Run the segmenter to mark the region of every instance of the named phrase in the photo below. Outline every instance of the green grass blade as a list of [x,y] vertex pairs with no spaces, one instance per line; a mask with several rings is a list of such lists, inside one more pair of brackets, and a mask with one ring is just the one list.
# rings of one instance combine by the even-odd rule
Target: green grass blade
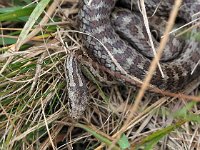
[[16,43],[17,40],[13,38],[1,38],[0,41],[0,45],[5,45],[3,44],[8,45]]
[[[91,128],[85,125],[81,124],[77,124],[77,126],[85,130],[91,134],[95,137],[100,141],[104,143],[109,146],[113,145],[112,144],[112,141],[111,141],[107,138],[101,135],[95,131]],[[114,150],[119,150],[121,149],[117,146],[115,146],[111,149]]]
[[171,125],[167,127],[162,129],[155,132],[143,139],[139,145],[137,146],[145,145],[145,150],[149,150],[153,148],[153,146],[155,146],[160,140],[161,139],[168,134],[177,128],[178,128],[186,122],[184,121],[180,121],[178,122],[174,125]]
[[0,14],[0,21],[7,21],[19,19],[20,17],[29,16],[33,10],[35,8],[33,7],[29,7],[25,8],[21,8],[18,10],[16,10],[11,12]]
[[180,119],[187,121],[191,121],[195,122],[200,123],[200,116],[198,114],[194,114],[189,111],[193,109],[192,108],[198,103],[194,101],[192,101],[188,103],[187,102],[186,106],[181,109],[177,111],[173,114],[174,117]]
[[22,6],[15,6],[13,7],[8,7],[0,8],[0,14],[2,14],[5,13],[3,14],[7,13],[12,12],[23,9]]
[[118,144],[119,144],[121,149],[124,150],[130,148],[130,144],[126,135],[124,134],[123,133],[120,139],[119,138]]
[[17,42],[17,43],[19,47],[17,48],[19,48],[25,39],[26,39],[29,32],[32,28],[35,23],[39,17],[43,12],[47,5],[49,4],[50,0],[41,0],[35,8],[31,14],[22,31],[19,36],[19,38]]

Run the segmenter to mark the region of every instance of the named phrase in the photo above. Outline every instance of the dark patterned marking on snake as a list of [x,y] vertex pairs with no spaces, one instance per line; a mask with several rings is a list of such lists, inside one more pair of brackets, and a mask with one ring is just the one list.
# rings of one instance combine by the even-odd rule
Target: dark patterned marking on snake
[[[126,10],[118,15],[112,13],[116,3],[116,0],[91,0],[90,6],[88,4],[89,0],[83,0],[82,7],[79,13],[80,27],[80,31],[81,31],[90,35],[84,36],[83,41],[89,52],[93,54],[95,60],[97,60],[106,67],[115,73],[119,73],[120,71],[115,65],[102,44],[105,46],[121,66],[131,75],[141,80],[142,81],[148,70],[151,60],[148,58],[152,56],[149,44],[141,18],[141,14],[131,16],[129,11]],[[167,46],[166,46],[163,58],[167,60],[166,62],[161,62],[161,67],[164,73],[164,79],[161,75],[160,70],[156,70],[151,81],[151,84],[159,88],[174,91],[180,90],[193,80],[199,76],[200,72],[200,64],[196,68],[192,75],[191,72],[192,70],[200,59],[200,42],[194,37],[200,30],[200,26],[192,29],[190,36],[185,42],[185,44],[180,44],[179,41],[172,36],[169,41]],[[69,110],[71,117],[78,118],[85,110],[87,103],[87,90],[85,81],[78,66],[77,61],[74,56],[74,54],[69,54],[66,60],[66,75],[68,83]],[[160,2],[159,0],[146,0],[145,2],[148,14],[153,14],[155,9],[158,8],[156,14],[162,15],[166,17],[171,9],[174,2],[174,0],[168,0]],[[180,9],[179,17],[184,19],[188,22],[192,20],[192,15],[200,11],[200,0],[196,0],[191,4],[190,0],[184,0],[184,2]],[[130,7],[130,0],[122,0],[121,3],[126,4],[127,7]],[[133,0],[133,9],[138,10],[137,0]],[[132,48],[127,41],[123,39],[129,39],[132,43]],[[111,15],[115,19],[111,21]],[[120,31],[121,27],[124,31]],[[129,31],[125,29],[129,27]],[[147,51],[147,55],[143,53]],[[157,8],[157,3],[160,6]],[[120,11],[116,11],[117,14]],[[130,22],[136,22],[133,24]],[[123,17],[118,17],[120,15]]]
[[[115,6],[117,0],[92,0],[89,6],[88,4],[89,0],[84,0],[82,7],[79,14],[80,24],[80,30],[95,37],[95,38],[88,36],[84,36],[84,42],[87,48],[101,64],[114,71],[120,71],[114,64],[113,66],[112,60],[105,49],[101,44],[105,45],[110,52],[120,65],[131,75],[143,81],[146,72],[147,72],[151,60],[142,55],[139,50],[132,47],[118,35],[111,24],[110,17]],[[151,84],[159,88],[167,90],[176,91],[180,90],[193,80],[199,76],[200,68],[199,64],[192,75],[191,70],[195,67],[200,57],[200,42],[196,40],[194,35],[200,31],[200,27],[196,27],[191,30],[191,34],[189,38],[185,42],[182,52],[177,58],[170,61],[165,62],[161,62],[161,67],[164,73],[164,79],[161,75],[158,69],[155,71]],[[167,16],[172,7],[174,1],[169,0],[160,2],[159,0],[146,0],[145,3],[149,14],[153,13],[158,4],[160,4],[156,13],[157,14]],[[191,4],[188,0],[185,0],[182,5],[178,17],[185,19],[187,21],[191,21],[194,14],[200,11],[200,1],[197,0]],[[179,48],[181,45],[172,42],[170,48],[169,46],[169,51],[173,52],[175,48]],[[137,9],[137,1],[133,1],[133,8]],[[124,3],[131,3],[127,0],[124,0]],[[136,36],[142,33],[135,32]],[[97,38],[101,43],[94,39]],[[119,21],[118,24],[122,24]]]

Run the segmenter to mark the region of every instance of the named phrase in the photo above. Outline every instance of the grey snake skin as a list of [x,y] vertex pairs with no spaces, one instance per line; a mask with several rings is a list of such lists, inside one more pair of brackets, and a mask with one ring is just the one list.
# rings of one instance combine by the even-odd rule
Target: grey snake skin
[[[80,31],[81,31],[92,36],[87,35],[83,36],[83,40],[85,45],[89,51],[99,63],[104,65],[107,68],[115,72],[120,72],[109,56],[102,44],[106,47],[117,61],[123,68],[129,74],[141,80],[143,80],[148,71],[151,61],[149,57],[143,55],[143,52],[138,52],[138,48],[144,50],[145,48],[144,43],[140,46],[136,46],[137,48],[131,46],[123,39],[120,36],[116,31],[111,23],[111,15],[114,8],[116,4],[116,0],[91,0],[90,6],[88,4],[89,0],[82,0],[82,7],[79,13],[80,27]],[[181,49],[175,51],[182,51],[179,55],[173,58],[166,61],[161,61],[160,64],[165,76],[163,78],[158,68],[155,72],[151,81],[151,84],[159,88],[166,90],[174,91],[178,91],[185,87],[189,83],[200,75],[200,66],[199,64],[191,75],[192,70],[194,69],[200,58],[200,41],[196,37],[200,32],[200,27],[198,26],[191,30],[190,36],[185,41],[182,47],[176,42],[174,42],[172,38],[171,46],[170,43],[167,49],[170,53],[175,53],[172,51],[178,47],[181,47]],[[167,16],[169,13],[175,0],[166,0],[162,1],[158,0],[145,0],[145,4],[148,14],[152,14],[156,8],[157,10],[156,15]],[[191,21],[194,14],[200,11],[200,1],[198,0],[193,1],[187,0],[183,0],[183,2],[179,12],[178,17],[183,18],[187,22]],[[132,1],[133,10],[139,11],[138,7],[137,0]],[[130,5],[130,0],[123,0],[122,3]],[[140,33],[136,30],[135,37],[139,36]],[[116,24],[123,24],[121,19]],[[163,55],[167,55],[167,51]],[[145,40],[139,40],[142,42]]]

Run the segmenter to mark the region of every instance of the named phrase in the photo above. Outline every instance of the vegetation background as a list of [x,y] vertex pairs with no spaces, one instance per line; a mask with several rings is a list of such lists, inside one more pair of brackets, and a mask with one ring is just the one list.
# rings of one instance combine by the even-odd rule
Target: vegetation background
[[[109,85],[100,83],[86,68],[88,78],[89,100],[87,109],[83,116],[77,120],[71,119],[68,114],[66,93],[67,89],[64,72],[64,62],[67,55],[72,51],[77,51],[82,53],[83,48],[82,46],[80,33],[78,31],[77,15],[78,11],[78,0],[41,0],[37,1],[25,0],[9,0],[5,1],[1,0],[0,3],[0,67],[0,149],[79,149],[129,149],[168,149],[191,150],[200,148],[200,128],[199,104],[193,101],[189,101],[186,95],[175,95],[180,98],[157,96],[151,93],[146,93],[134,112],[129,110],[133,106],[139,90],[127,85]],[[186,94],[196,95],[200,94],[199,88],[196,86],[187,88]],[[132,115],[130,122],[124,124],[129,115]],[[199,97],[190,97],[190,100],[199,100]],[[121,129],[124,129],[121,134]]]

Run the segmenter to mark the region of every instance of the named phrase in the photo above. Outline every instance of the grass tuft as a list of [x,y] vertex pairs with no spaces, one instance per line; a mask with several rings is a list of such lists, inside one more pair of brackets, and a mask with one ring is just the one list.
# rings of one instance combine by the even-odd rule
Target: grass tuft
[[[93,75],[87,68],[83,69],[88,79],[87,84],[89,91],[89,101],[87,109],[82,117],[78,120],[71,119],[68,114],[67,95],[67,86],[64,73],[64,62],[67,54],[72,51],[76,51],[78,53],[90,63],[81,44],[81,37],[78,31],[77,21],[78,5],[78,1],[74,0],[60,0],[52,1],[48,0],[34,1],[32,4],[30,0],[15,0],[13,4],[11,1],[0,2],[0,19],[1,23],[0,52],[0,149],[81,149],[108,149],[110,146],[113,149],[173,149],[198,149],[200,144],[199,141],[199,104],[196,102],[190,102],[174,98],[163,97],[147,92],[137,107],[137,111],[131,114],[130,110],[134,104],[138,90],[129,85],[116,85],[112,78],[104,72],[99,72],[103,77],[110,80],[106,82],[100,82],[96,75]],[[125,121],[131,115],[132,117],[122,135],[119,137],[118,132],[123,128]],[[197,89],[189,92],[194,95],[200,95],[198,87]]]

